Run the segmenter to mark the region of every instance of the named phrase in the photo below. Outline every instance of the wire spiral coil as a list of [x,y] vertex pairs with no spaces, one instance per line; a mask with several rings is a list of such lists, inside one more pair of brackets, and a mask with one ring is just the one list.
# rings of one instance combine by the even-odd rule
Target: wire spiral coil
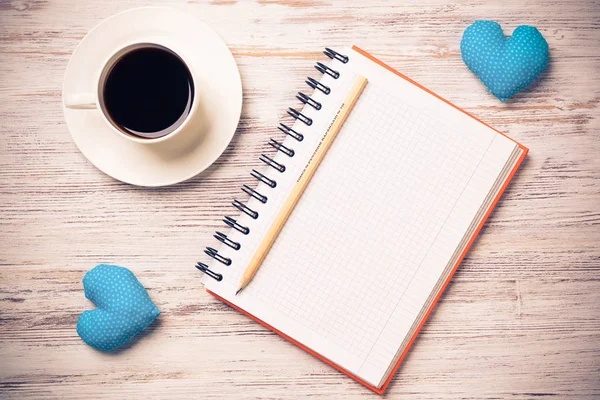
[[[266,165],[281,173],[286,172],[286,166],[282,163],[274,160],[274,158],[262,153],[259,159]],[[242,244],[235,241],[222,232],[217,231],[213,236],[220,242],[237,251],[241,249]],[[254,219],[259,219],[259,212],[236,199],[231,203],[236,209]],[[222,220],[227,226],[245,235],[250,234],[250,228],[242,225],[234,218],[227,216]],[[296,97],[303,105],[307,105],[318,111],[322,109],[323,105],[304,93],[298,92]],[[281,142],[271,138],[268,143],[271,147],[291,158],[295,155],[294,149],[287,147]],[[309,127],[313,124],[313,119],[291,107],[287,111],[288,115]],[[259,192],[247,185],[243,185],[241,190],[262,204],[267,204],[268,196]],[[331,88],[309,76],[305,82],[313,90],[318,90],[327,96],[331,93]],[[255,169],[251,170],[251,176],[271,188],[277,188],[277,181],[270,178]],[[232,260],[220,254],[215,248],[207,247],[204,252],[212,258],[227,266],[232,265]],[[279,123],[278,129],[285,134],[293,138],[298,142],[303,142],[305,136],[283,123]],[[321,73],[337,79],[341,76],[339,72],[318,61],[314,67]],[[207,264],[197,261],[196,268],[217,281],[223,280],[223,275],[210,270]],[[349,61],[349,57],[341,54],[327,47],[323,53],[332,60],[337,60],[345,64]]]

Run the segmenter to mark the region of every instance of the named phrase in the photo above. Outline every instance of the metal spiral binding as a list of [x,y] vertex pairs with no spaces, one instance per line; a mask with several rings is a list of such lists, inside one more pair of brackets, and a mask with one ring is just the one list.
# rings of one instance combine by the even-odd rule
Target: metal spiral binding
[[211,247],[207,247],[204,252],[211,257],[224,264],[228,266],[232,263],[231,259],[223,256],[219,254],[217,250]]
[[245,227],[238,223],[237,220],[227,216],[223,220],[224,223],[230,227],[242,233],[242,234],[247,235],[250,233],[250,229],[247,227]]
[[213,236],[219,241],[234,249],[234,250],[238,250],[241,248],[241,244],[237,242],[233,241],[226,235],[221,232],[217,231]]
[[330,94],[331,90],[330,88],[316,80],[310,77],[308,77],[306,81],[307,85],[314,89],[317,89],[327,95]]
[[311,126],[313,122],[312,119],[306,116],[300,112],[290,107],[287,112],[288,114],[297,120],[298,120],[309,126]]
[[341,54],[327,47],[323,53],[327,56],[332,59],[336,59],[340,61],[345,64],[349,61],[349,57]]
[[272,188],[275,188],[277,184],[275,183],[277,182],[267,177],[263,174],[253,169],[251,175],[258,180],[266,184]]
[[267,196],[265,196],[259,193],[255,190],[244,184],[241,190],[253,197],[259,201],[265,205],[268,199]]
[[286,168],[284,165],[277,162],[272,158],[264,154],[261,154],[260,161],[264,162],[267,165],[273,168],[282,173],[285,172]]
[[339,72],[334,70],[322,63],[318,62],[315,66],[315,67],[318,71],[324,74],[328,74],[329,75],[335,79],[339,79],[340,74]]
[[[245,235],[250,234],[250,228],[242,225],[234,218],[227,216],[222,221],[229,227]],[[319,91],[326,95],[331,94],[331,88],[309,76],[305,82],[311,89]],[[225,234],[217,231],[214,236],[218,241],[237,251],[241,249],[241,243],[234,241]],[[256,220],[259,216],[259,212],[236,199],[232,203],[238,210]],[[209,256],[227,266],[232,265],[232,260],[222,255],[215,248],[207,247],[204,252]],[[253,168],[251,176],[271,188],[276,188],[278,182]],[[298,92],[296,98],[305,105],[309,105],[317,111],[322,109],[322,104],[302,92]],[[300,142],[304,140],[305,135],[280,122],[278,130]],[[295,156],[295,151],[274,139],[270,139],[268,144],[279,152],[291,157]],[[311,118],[293,108],[289,108],[287,112],[294,119],[302,122],[307,126],[311,126],[313,122]],[[267,197],[244,183],[242,191],[263,204],[267,203]],[[261,153],[260,160],[281,173],[285,172],[286,167],[267,155]],[[223,275],[210,270],[207,264],[198,261],[194,267],[218,281],[223,280]],[[341,73],[318,61],[315,66],[318,71],[335,79],[339,78]],[[347,64],[350,58],[327,47],[323,53],[331,59]]]
[[272,147],[290,157],[292,157],[295,155],[295,151],[285,146],[281,143],[271,138],[268,144],[272,146]]
[[295,97],[299,100],[304,104],[307,104],[311,106],[317,110],[320,110],[322,107],[321,103],[318,102],[314,100],[310,97],[304,94],[305,93],[298,92],[298,95]]
[[280,130],[287,135],[288,135],[300,142],[303,141],[304,137],[302,134],[297,132],[291,128],[290,128],[286,125],[282,123],[281,122],[278,128]]
[[218,281],[221,281],[223,278],[222,274],[221,274],[211,271],[207,265],[201,262],[197,262],[195,266],[198,269],[209,276]]
[[236,199],[232,203],[237,209],[243,212],[248,215],[252,218],[254,219],[258,219],[259,214],[258,212],[251,209],[243,203]]

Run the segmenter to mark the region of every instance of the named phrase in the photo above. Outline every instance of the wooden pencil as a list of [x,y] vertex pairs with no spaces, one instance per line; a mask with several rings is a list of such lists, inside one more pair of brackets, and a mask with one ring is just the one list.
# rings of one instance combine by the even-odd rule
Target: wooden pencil
[[346,97],[339,110],[310,161],[285,201],[282,206],[255,252],[244,272],[240,281],[236,295],[247,286],[255,275],[282,228],[299,200],[308,184],[343,125],[363,91],[367,83],[366,77],[359,76]]

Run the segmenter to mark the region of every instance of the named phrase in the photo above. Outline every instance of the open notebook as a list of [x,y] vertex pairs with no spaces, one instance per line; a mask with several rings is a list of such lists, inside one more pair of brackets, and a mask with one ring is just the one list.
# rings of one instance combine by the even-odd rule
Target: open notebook
[[[386,387],[431,310],[527,152],[525,148],[382,63],[357,47],[338,52],[327,50],[332,62],[316,66],[324,75],[320,81],[307,81],[314,90],[297,119],[293,126],[280,127],[287,135],[272,160],[262,157],[268,166],[260,173],[253,171],[258,180],[257,188],[245,187],[249,200],[235,203],[241,216],[225,219],[231,230],[215,235],[222,243],[220,247],[206,249],[212,260],[198,266],[204,270],[203,282],[211,293],[380,394]],[[369,83],[264,261],[253,281],[238,296],[234,295],[242,273],[279,208],[311,157],[358,74],[365,76]]]

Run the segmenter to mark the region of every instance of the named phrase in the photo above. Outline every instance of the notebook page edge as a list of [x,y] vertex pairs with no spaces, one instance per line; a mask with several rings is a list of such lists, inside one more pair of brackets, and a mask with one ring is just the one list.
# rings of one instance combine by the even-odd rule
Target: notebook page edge
[[477,229],[482,223],[495,198],[499,195],[503,185],[519,160],[524,151],[515,143],[514,149],[510,157],[498,178],[494,184],[492,189],[474,219],[471,227],[465,234],[459,246],[440,277],[423,308],[414,322],[409,333],[405,338],[399,348],[397,354],[377,387],[381,387],[393,372],[395,367],[403,353],[409,349],[411,340],[418,332],[427,319],[428,311],[435,305],[435,301],[438,296],[441,296],[445,288],[445,283],[450,281],[455,268],[453,267],[459,267],[462,260],[461,254],[467,254],[466,250],[470,239],[477,237]]
[[[515,143],[500,135],[496,134],[492,143],[480,165],[467,185],[463,194],[458,200],[433,245],[432,249],[437,249],[434,253],[443,254],[439,249],[446,248],[452,249],[445,255],[439,256],[435,254],[426,256],[420,269],[416,274],[406,290],[407,298],[402,300],[398,306],[403,307],[402,303],[408,301],[412,308],[418,303],[421,311],[415,314],[410,324],[410,329],[393,327],[396,320],[408,318],[401,314],[394,313],[390,318],[390,328],[384,328],[397,337],[404,335],[403,340],[395,344],[395,351],[379,356],[378,361],[368,361],[361,371],[361,375],[370,377],[379,374],[379,384],[384,381],[404,343],[412,337],[411,331],[420,321],[419,317],[434,293],[436,283],[443,277],[448,265],[452,265],[453,259],[464,238],[469,236],[475,221],[488,200],[497,182],[501,181],[506,164],[517,147]],[[467,223],[465,218],[468,218],[468,225],[460,236],[456,236],[455,232],[457,228],[453,228],[458,221],[463,221],[463,225]],[[423,300],[413,300],[411,293],[427,293]],[[487,181],[492,165],[494,169],[492,181]],[[446,260],[446,267],[440,268],[440,260]],[[498,158],[503,160],[501,167],[497,162]],[[392,344],[388,342],[384,345],[389,348]],[[481,181],[485,177],[485,184]]]
[[[511,146],[518,146],[526,155],[527,149],[523,146],[507,136],[486,124],[480,121],[468,113],[418,84],[382,63],[355,47],[353,49],[368,59],[383,67],[390,72],[400,76],[408,83],[412,83],[416,87],[420,88],[437,99],[433,101],[441,100],[448,105],[452,106],[452,108],[446,106],[441,103],[448,113],[452,112],[455,117],[470,122],[475,129],[481,131],[485,131],[493,133],[497,137],[502,138],[502,141],[509,142]],[[383,376],[385,379],[389,374],[389,368]],[[380,387],[385,380],[383,378],[379,383],[378,387]],[[390,363],[390,367],[394,367],[394,363]],[[475,121],[480,123],[478,125]]]

